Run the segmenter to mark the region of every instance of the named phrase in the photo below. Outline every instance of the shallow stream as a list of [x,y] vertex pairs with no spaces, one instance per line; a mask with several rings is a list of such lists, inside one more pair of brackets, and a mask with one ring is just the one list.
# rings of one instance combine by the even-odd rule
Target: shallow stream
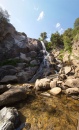
[[66,95],[61,95],[57,96],[47,97],[43,95],[40,95],[40,93],[36,94],[28,94],[28,96],[26,100],[21,103],[19,103],[17,107],[20,113],[21,120],[22,122],[26,122],[31,124],[31,128],[29,129],[25,129],[25,128],[22,130],[78,130],[77,128],[78,124],[79,112],[79,100],[75,100],[70,97],[64,96]]

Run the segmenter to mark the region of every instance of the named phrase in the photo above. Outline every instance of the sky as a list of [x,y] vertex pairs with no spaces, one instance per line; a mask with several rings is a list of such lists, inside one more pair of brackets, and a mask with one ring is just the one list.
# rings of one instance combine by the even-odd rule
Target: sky
[[56,32],[57,31],[61,34],[68,28],[73,28],[74,23],[77,17],[78,19],[79,15],[79,0],[0,0],[0,5],[2,8],[7,10],[10,15],[10,22],[13,24],[17,31],[21,32],[25,32],[26,33],[28,37],[35,38],[37,38],[36,39],[40,37],[40,33],[45,32],[47,32],[48,39],[50,38],[51,34]]

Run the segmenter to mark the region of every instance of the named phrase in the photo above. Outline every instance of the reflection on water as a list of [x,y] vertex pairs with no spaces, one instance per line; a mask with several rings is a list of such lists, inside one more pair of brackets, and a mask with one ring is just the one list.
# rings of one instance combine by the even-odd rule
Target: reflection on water
[[[55,97],[56,96],[52,97],[46,97],[39,94],[40,95],[35,96],[31,95],[28,96],[27,100],[22,103],[20,103],[18,108],[19,108],[21,119],[24,123],[25,120],[26,122],[31,124],[31,126],[30,130],[76,130],[78,123],[79,106],[79,101],[77,100],[75,100],[69,97],[64,96],[66,95],[62,95]],[[23,130],[25,130],[24,128]]]

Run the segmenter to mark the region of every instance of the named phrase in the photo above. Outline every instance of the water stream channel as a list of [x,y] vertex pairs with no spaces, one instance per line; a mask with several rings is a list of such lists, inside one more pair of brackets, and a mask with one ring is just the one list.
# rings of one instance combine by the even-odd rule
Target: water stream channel
[[[57,96],[47,97],[38,93],[39,94],[35,94],[31,93],[33,94],[28,95],[27,99],[21,103],[20,103],[17,105],[16,106],[18,109],[20,113],[21,120],[22,122],[26,122],[30,124],[32,128],[28,129],[29,130],[79,130],[79,128],[77,129],[78,124],[79,112],[79,101],[77,100],[72,99],[71,97],[67,97],[67,96],[60,94],[62,95]],[[27,130],[27,129],[24,128],[23,130]]]

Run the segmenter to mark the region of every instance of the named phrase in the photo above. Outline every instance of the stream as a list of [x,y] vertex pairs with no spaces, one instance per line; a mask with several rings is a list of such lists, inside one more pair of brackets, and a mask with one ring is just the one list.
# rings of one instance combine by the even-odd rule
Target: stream
[[[34,94],[32,93],[33,94],[28,94],[28,96],[26,100],[21,103],[15,106],[18,108],[20,114],[21,120],[22,122],[26,122],[30,124],[31,127],[28,130],[78,130],[77,128],[78,124],[79,112],[79,101],[77,100],[75,100],[70,97],[68,97],[62,94],[61,95],[48,97],[43,95],[41,95],[41,93]],[[27,129],[24,128],[23,130],[27,130]]]

